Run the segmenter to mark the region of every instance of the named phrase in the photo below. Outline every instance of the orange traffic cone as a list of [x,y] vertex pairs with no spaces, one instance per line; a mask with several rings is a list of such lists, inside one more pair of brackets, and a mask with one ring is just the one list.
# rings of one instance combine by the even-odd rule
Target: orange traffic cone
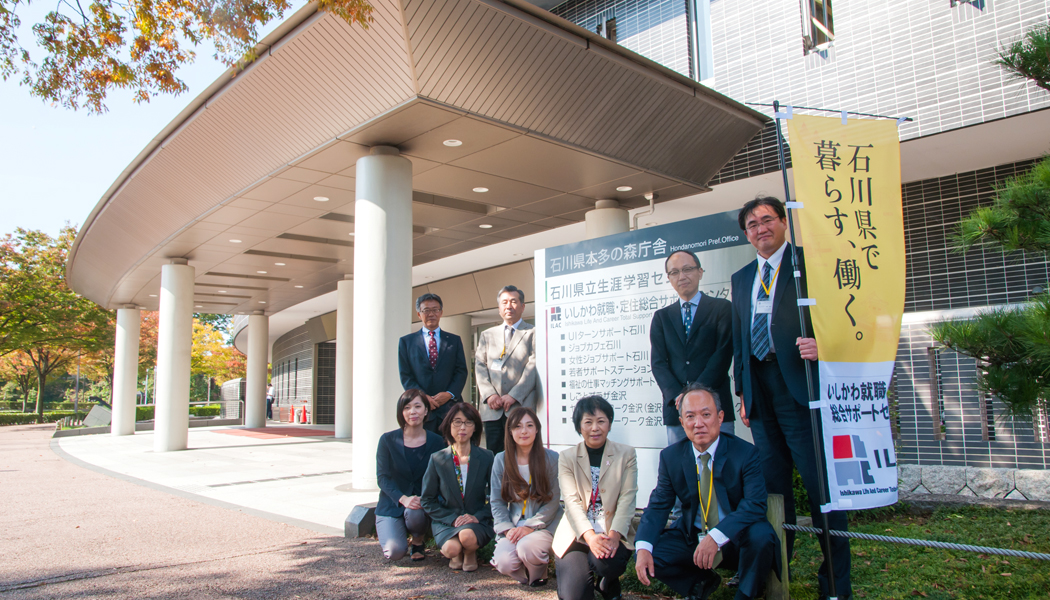
[[302,408],[301,417],[301,421],[299,421],[303,424],[307,424],[307,410],[305,404]]

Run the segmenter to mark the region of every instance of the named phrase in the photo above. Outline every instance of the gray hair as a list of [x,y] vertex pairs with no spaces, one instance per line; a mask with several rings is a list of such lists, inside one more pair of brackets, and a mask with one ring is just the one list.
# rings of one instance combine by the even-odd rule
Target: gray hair
[[717,411],[723,411],[721,399],[717,391],[702,384],[697,382],[693,382],[685,386],[682,392],[682,401],[684,404],[685,397],[694,392],[704,392],[710,395],[713,400]]
[[443,304],[441,299],[438,295],[431,293],[424,293],[416,299],[415,303],[416,313],[422,312],[422,303],[429,301],[436,301],[439,305],[439,307],[443,309]]
[[519,296],[520,302],[525,303],[525,296],[524,292],[520,289],[513,285],[507,285],[500,289],[497,295],[497,303],[500,297],[504,293],[517,293]]

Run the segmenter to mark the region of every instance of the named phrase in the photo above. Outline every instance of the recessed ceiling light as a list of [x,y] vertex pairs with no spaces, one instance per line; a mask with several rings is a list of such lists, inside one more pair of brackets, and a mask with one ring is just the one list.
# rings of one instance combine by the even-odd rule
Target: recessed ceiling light
[[623,192],[628,192],[634,189],[630,186],[620,186],[616,188],[616,191]]
[[480,223],[479,228],[486,229],[490,229],[494,226],[490,224],[481,224]]
[[300,285],[296,285],[293,287],[298,288],[302,288],[305,286]]
[[227,291],[225,290],[219,290],[218,293],[227,293]]
[[473,191],[477,193],[485,193],[489,191],[489,188],[483,187],[475,187],[474,186]]
[[654,222],[649,222],[644,225],[649,226],[655,226],[659,224],[660,223]]
[[201,305],[195,305],[195,308],[203,308],[203,306]]
[[278,262],[273,264],[275,264],[275,266],[286,266],[286,263]]
[[267,271],[263,270],[258,270],[257,273],[260,274],[267,274]]
[[157,296],[156,294],[152,294],[150,295],[149,296],[149,297],[154,298],[158,297]]
[[355,232],[351,232],[347,234],[350,236],[355,236]]
[[238,239],[230,239],[229,242],[232,243],[242,243],[242,240]]
[[450,147],[457,147],[462,145],[462,141],[455,139],[448,139],[443,142],[444,145]]
[[514,253],[513,256],[521,256],[524,254],[522,253]]
[[268,302],[264,301],[259,301],[259,304],[265,304]]
[[325,202],[329,201],[329,198],[324,196],[317,196],[313,198],[316,201],[321,202]]

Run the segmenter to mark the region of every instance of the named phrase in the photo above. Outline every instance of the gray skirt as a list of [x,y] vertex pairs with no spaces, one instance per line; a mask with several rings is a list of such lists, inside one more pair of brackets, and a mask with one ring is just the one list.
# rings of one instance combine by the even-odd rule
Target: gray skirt
[[450,526],[436,521],[432,521],[431,525],[436,544],[439,549],[449,540],[458,535],[459,532],[469,528],[476,537],[480,548],[486,545],[496,535],[492,527],[482,523],[471,523],[455,527]]

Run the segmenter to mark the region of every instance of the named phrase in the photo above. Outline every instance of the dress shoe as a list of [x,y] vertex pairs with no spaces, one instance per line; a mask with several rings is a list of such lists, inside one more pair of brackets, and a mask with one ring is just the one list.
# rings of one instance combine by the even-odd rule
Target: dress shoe
[[449,564],[449,568],[454,570],[458,570],[462,569],[464,560],[463,561],[463,556],[464,555],[460,554],[450,559]]
[[708,577],[694,584],[693,588],[687,600],[707,600],[712,593],[721,585],[721,576],[712,571]]
[[538,579],[533,581],[528,584],[529,587],[542,587],[546,586],[548,582],[548,578]]
[[472,572],[478,569],[477,555],[475,550],[474,552],[464,552],[462,562],[462,570],[465,572]]
[[740,583],[740,577],[738,573],[733,575],[730,579],[726,581],[725,586],[731,588],[737,588]]
[[600,594],[606,600],[620,600],[622,593],[620,582],[618,578],[602,578],[597,586]]

